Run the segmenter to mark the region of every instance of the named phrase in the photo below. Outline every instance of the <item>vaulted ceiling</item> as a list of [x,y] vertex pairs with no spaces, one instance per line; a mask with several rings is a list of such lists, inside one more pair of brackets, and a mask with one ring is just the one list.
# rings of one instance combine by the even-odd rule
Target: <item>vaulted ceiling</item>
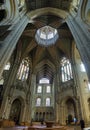
[[[21,37],[21,41],[23,46],[22,51],[22,58],[24,58],[28,56],[31,57],[32,65],[32,69],[35,74],[36,72],[37,78],[37,83],[39,79],[45,77],[43,78],[47,78],[50,80],[51,84],[53,80],[57,69],[57,67],[60,63],[61,58],[65,56],[69,58],[71,57],[71,48],[72,44],[71,44],[73,37],[72,39],[72,35],[64,19],[51,13],[47,13],[42,15],[41,15],[37,17],[33,18],[32,22],[31,20],[30,22],[25,29]],[[35,37],[36,31],[42,27],[47,26],[47,25],[52,27],[58,30],[59,38],[55,44],[55,45],[50,46],[46,47],[45,46],[41,46],[36,42]],[[28,4],[28,8],[31,10],[38,9],[36,8],[51,7],[55,7],[67,10],[69,9],[70,3],[71,0],[59,0],[53,1],[55,0],[44,0],[46,1],[38,0],[27,0]]]

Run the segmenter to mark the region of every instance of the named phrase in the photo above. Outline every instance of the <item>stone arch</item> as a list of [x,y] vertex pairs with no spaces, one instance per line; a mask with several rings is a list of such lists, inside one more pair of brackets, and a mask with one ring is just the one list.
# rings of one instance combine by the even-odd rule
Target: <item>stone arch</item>
[[90,23],[90,9],[88,9],[86,18],[89,23]]
[[88,6],[90,3],[90,1],[89,0],[85,0],[82,2],[81,11],[81,17],[83,20],[84,21],[86,22],[84,23],[90,24],[90,7]]
[[38,120],[39,113],[37,111],[35,114],[35,121],[39,121]]
[[[68,13],[66,11],[55,8],[47,7],[45,8],[37,9],[28,13],[27,16],[31,19],[33,19],[39,16],[46,14],[49,14],[47,13],[55,15],[64,19],[68,16]],[[37,14],[37,15],[36,16],[36,14]]]
[[73,123],[73,118],[76,117],[77,113],[76,115],[76,108],[74,100],[72,98],[68,98],[66,102],[67,113],[68,121],[69,125],[72,121]]
[[[12,98],[12,100],[11,100],[11,108],[10,109],[9,119],[14,120],[15,121],[16,120],[16,124],[19,124],[23,120],[23,117],[24,117],[25,102],[23,98],[19,96],[15,98]],[[17,113],[16,113],[17,115],[14,114],[13,118],[12,118],[12,111],[13,111],[14,106],[16,106],[17,111],[16,111]],[[16,117],[15,117],[16,116]]]
[[43,120],[45,120],[45,112],[43,112]]
[[39,112],[39,121],[43,120],[42,119],[42,112]]
[[48,120],[49,116],[49,112],[46,112],[46,120]]
[[2,18],[3,23],[4,22],[6,22],[6,20],[10,20],[10,23],[12,19],[13,20],[19,15],[19,11],[18,7],[17,2],[16,0],[8,0],[10,1],[4,0],[2,4],[5,4],[4,8],[0,11],[1,12],[0,15],[1,13],[0,17],[1,15],[0,22]]
[[14,0],[10,0],[9,2],[6,1],[9,6],[9,10],[7,6],[6,9],[7,14],[6,19],[10,19],[10,20],[14,18],[15,16],[16,6],[15,2],[16,3]]
[[20,115],[21,111],[21,103],[19,99],[15,99],[12,104],[11,107],[9,119],[10,117],[10,121],[11,120],[15,121],[16,124],[19,124]]
[[[73,120],[73,118],[76,117],[77,119],[77,110],[76,103],[75,99],[71,96],[66,96],[68,97],[63,98],[60,104],[61,109],[60,107],[61,111],[60,110],[61,114],[62,118],[61,116],[62,120],[61,121],[62,124],[66,124],[66,120],[68,120],[69,115],[71,119],[72,118],[72,122]],[[71,121],[69,122],[70,124],[71,122]]]

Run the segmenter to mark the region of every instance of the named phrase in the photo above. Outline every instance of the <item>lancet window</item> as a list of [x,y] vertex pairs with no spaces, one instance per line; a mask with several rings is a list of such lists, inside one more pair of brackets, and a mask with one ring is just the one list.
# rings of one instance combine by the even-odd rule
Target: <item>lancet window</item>
[[28,78],[29,70],[29,61],[26,59],[21,61],[23,62],[20,64],[20,65],[17,76],[18,79],[24,81],[22,80],[26,80]]
[[36,101],[36,106],[40,106],[41,104],[41,98],[37,98]]
[[42,86],[38,86],[37,89],[37,93],[42,93]]
[[46,88],[46,93],[50,93],[51,92],[51,88],[52,87],[48,86]]
[[66,58],[64,57],[61,61],[61,74],[62,82],[65,82],[72,79],[73,77],[72,73],[72,69],[70,61]]
[[46,98],[46,106],[50,106],[50,98]]

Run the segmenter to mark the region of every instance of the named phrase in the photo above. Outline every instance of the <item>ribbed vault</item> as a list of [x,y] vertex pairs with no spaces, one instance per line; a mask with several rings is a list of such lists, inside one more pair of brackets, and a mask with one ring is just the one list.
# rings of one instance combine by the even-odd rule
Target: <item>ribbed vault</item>
[[[21,37],[22,47],[22,58],[29,57],[31,57],[32,65],[32,70],[37,76],[37,82],[42,78],[48,78],[52,84],[56,71],[58,65],[59,67],[61,58],[65,56],[69,58],[71,57],[70,50],[71,50],[72,36],[70,31],[64,19],[59,16],[58,16],[54,14],[46,14],[46,13],[42,15],[37,17],[33,18],[33,21],[28,24],[23,33]],[[59,38],[55,44],[47,47],[38,45],[35,39],[35,35],[38,28],[39,29],[45,26],[50,26],[58,30]]]

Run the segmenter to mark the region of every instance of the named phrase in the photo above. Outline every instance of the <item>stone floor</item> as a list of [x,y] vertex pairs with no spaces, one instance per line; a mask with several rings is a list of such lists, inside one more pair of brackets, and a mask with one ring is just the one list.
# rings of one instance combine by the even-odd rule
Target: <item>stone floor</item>
[[[33,130],[31,129],[36,127],[37,126],[33,126],[33,127],[28,129],[28,127],[20,126],[15,126],[17,127],[12,127],[4,128],[0,128],[0,130],[31,130],[29,129]],[[81,130],[80,126],[65,126],[63,127],[67,130]],[[44,126],[43,126],[41,130],[43,130]],[[40,128],[40,127],[41,126],[37,127]],[[54,128],[52,129],[54,130]],[[38,130],[37,128],[36,130]],[[48,128],[47,130],[49,130]],[[35,130],[35,129],[34,128],[34,130]],[[55,128],[55,130],[56,130],[56,129]],[[59,129],[58,128],[58,130],[59,130]]]

